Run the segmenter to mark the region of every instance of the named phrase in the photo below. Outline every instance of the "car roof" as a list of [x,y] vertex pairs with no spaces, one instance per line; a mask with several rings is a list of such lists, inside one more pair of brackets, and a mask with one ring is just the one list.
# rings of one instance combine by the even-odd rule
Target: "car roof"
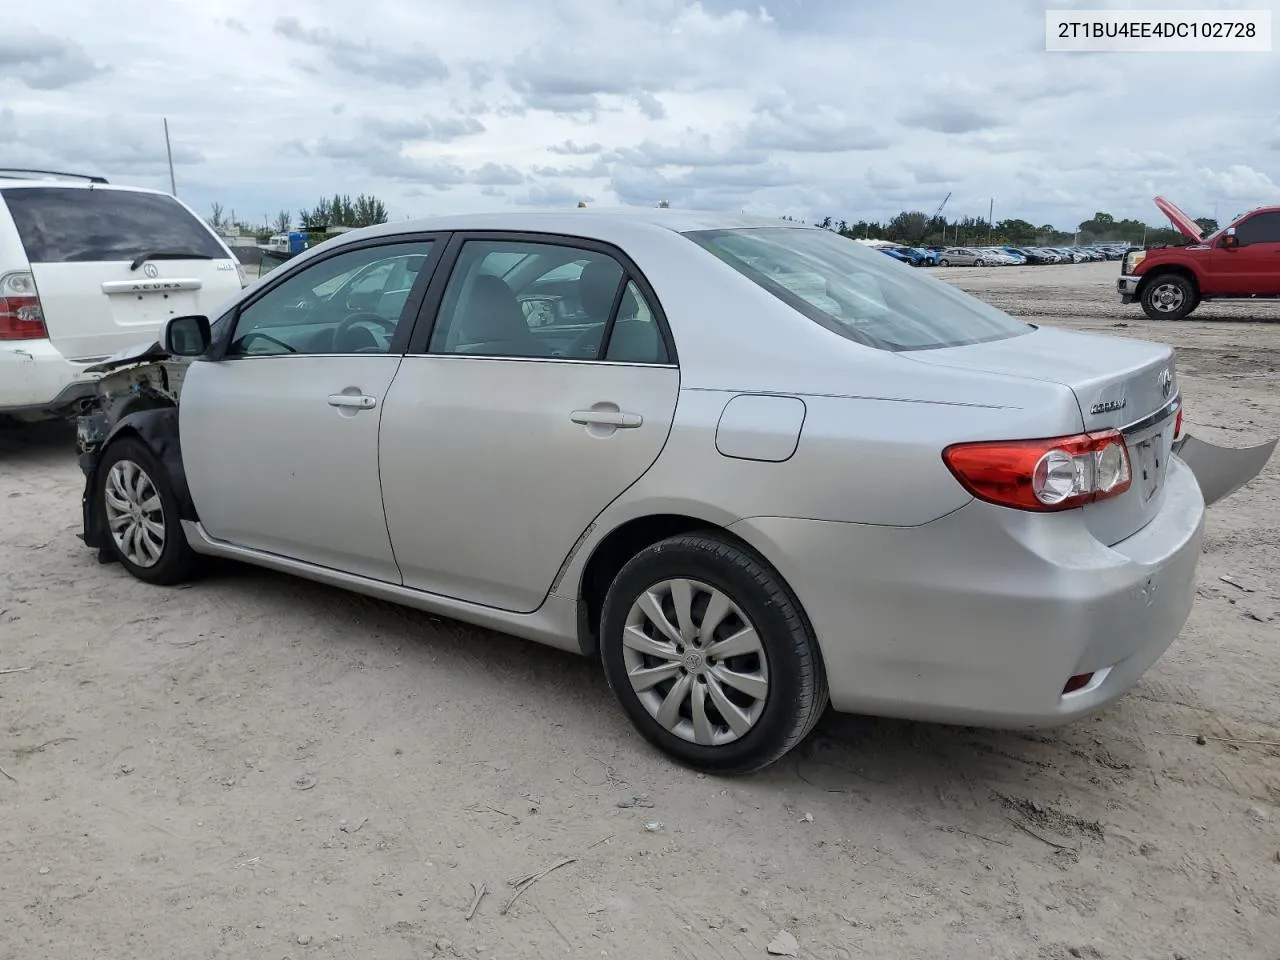
[[102,191],[120,191],[168,195],[165,191],[128,185],[71,180],[53,178],[37,179],[22,177],[7,177],[0,172],[0,187],[6,190],[15,189],[47,189],[51,188]]
[[822,228],[787,220],[718,211],[676,210],[669,208],[615,207],[610,208],[527,211],[504,210],[489,212],[432,216],[390,222],[347,232],[334,239],[341,243],[377,236],[424,232],[470,231],[533,232],[586,237],[608,241],[633,236],[638,232],[651,233],[655,230],[678,233],[702,230],[764,228],[789,228],[815,230]]

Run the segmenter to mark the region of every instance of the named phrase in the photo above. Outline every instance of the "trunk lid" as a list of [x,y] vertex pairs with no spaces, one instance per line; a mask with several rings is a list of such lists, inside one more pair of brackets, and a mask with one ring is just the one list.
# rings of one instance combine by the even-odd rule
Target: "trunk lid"
[[40,300],[49,340],[66,359],[82,361],[99,359],[140,342],[153,340],[167,319],[186,314],[210,314],[242,288],[238,264],[228,248],[189,208],[168,194],[94,184],[10,186],[0,191],[21,239]]
[[1133,482],[1126,494],[1082,508],[1091,532],[1106,544],[1114,544],[1138,531],[1157,514],[1163,502],[1163,488],[1173,441],[1179,393],[1172,347],[1163,344],[1043,328],[1029,334],[993,342],[903,354],[919,362],[1066,385],[1073,391],[1080,408],[1081,422],[1086,431],[1122,430],[1132,463]]
[[1154,197],[1154,202],[1161,211],[1182,234],[1194,243],[1200,243],[1203,239],[1203,235],[1195,221],[1173,203],[1162,196]]

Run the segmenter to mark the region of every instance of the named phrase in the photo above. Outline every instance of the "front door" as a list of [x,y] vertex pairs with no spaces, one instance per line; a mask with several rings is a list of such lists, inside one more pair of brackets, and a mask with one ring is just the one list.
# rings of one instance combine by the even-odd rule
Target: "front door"
[[501,609],[528,612],[540,606],[570,549],[601,511],[649,468],[666,442],[679,390],[679,373],[652,296],[644,291],[638,273],[608,251],[563,242],[471,239],[461,246],[428,341],[419,332],[388,393],[383,415],[380,460],[384,502],[393,545],[406,586]]
[[179,407],[184,466],[196,511],[209,535],[223,541],[388,582],[400,582],[388,535],[378,476],[379,422],[387,392],[403,356],[403,345],[431,270],[433,241],[428,239],[357,247],[302,265],[241,310],[227,334],[221,359],[194,361],[185,378]]

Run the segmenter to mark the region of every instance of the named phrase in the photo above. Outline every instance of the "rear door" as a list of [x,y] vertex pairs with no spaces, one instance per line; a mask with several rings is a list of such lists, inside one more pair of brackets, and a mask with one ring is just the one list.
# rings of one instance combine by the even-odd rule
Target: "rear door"
[[[452,266],[447,282],[436,287],[387,395],[380,425],[379,465],[387,525],[404,586],[503,609],[528,612],[540,607],[566,555],[600,512],[649,469],[667,440],[679,390],[679,370],[655,296],[633,265],[610,247],[574,238],[510,234],[458,236],[441,270]],[[545,309],[546,289],[555,287],[565,306],[549,315]]]
[[92,184],[11,187],[0,190],[29,260],[51,343],[69,360],[96,360],[156,337],[165,320],[185,314],[214,315],[222,303],[241,289],[237,260],[215,234],[186,206],[168,194]]

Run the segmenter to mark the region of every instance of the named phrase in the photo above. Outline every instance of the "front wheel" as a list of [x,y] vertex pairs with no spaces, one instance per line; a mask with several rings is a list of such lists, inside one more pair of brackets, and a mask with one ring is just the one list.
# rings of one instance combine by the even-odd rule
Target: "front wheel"
[[1198,303],[1194,286],[1186,277],[1173,273],[1167,273],[1151,278],[1144,287],[1140,300],[1143,310],[1150,319],[1165,321],[1178,321],[1183,319],[1195,309]]
[[644,549],[621,569],[609,590],[602,615],[601,656],[608,683],[632,723],[648,741],[678,761],[695,768],[726,774],[751,772],[775,762],[808,734],[827,705],[827,684],[815,640],[796,599],[777,574],[752,552],[725,538],[705,533],[674,536]]
[[148,447],[138,439],[128,437],[113,442],[105,452],[97,473],[99,503],[114,554],[129,573],[139,580],[158,585],[171,585],[187,580],[197,572],[199,557],[191,549],[182,530],[177,499],[166,471]]
[[938,261],[938,265],[942,267],[949,267],[950,263],[949,259],[943,258]]

